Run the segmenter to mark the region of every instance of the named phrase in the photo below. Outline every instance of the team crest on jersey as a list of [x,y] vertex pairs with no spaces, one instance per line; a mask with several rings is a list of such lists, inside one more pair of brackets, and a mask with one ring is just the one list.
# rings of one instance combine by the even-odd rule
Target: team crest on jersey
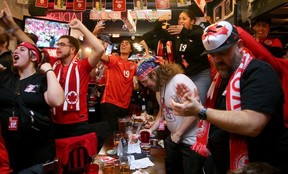
[[39,88],[39,85],[35,85],[29,84],[31,85],[28,85],[24,91],[25,92],[30,93],[34,93],[37,91],[34,89]]
[[272,41],[270,40],[265,40],[264,42],[265,44],[270,46],[272,43]]
[[70,91],[66,96],[67,103],[70,104],[76,104],[78,100],[78,93],[74,91]]

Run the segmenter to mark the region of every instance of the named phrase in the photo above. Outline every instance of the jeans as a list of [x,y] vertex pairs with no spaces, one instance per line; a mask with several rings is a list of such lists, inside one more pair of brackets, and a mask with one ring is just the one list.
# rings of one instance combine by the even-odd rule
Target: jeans
[[166,168],[166,173],[169,174],[202,174],[202,168],[204,164],[204,160],[205,158],[190,149],[190,145],[182,143],[174,143],[171,139],[171,135],[165,139],[165,142],[166,158],[165,162]]
[[202,104],[204,104],[205,100],[206,100],[206,96],[211,83],[211,70],[209,69],[207,69],[202,71],[196,75],[192,76],[190,76],[190,79],[193,81],[197,88],[199,93],[200,99]]

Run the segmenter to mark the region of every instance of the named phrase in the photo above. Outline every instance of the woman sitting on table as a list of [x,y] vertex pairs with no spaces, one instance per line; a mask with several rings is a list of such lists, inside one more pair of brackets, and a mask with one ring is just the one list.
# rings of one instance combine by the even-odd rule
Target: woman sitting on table
[[36,133],[32,135],[30,131],[28,133],[21,121],[18,101],[17,103],[16,97],[21,97],[27,107],[36,112],[49,116],[51,107],[60,106],[64,101],[64,93],[49,63],[43,63],[49,53],[43,52],[34,45],[32,40],[20,29],[13,19],[9,8],[6,2],[4,2],[5,8],[1,10],[0,15],[8,26],[12,29],[13,33],[11,33],[21,41],[26,40],[32,43],[23,42],[16,47],[12,54],[13,64],[15,72],[8,71],[8,69],[0,64],[0,121],[2,130],[2,136],[5,141],[10,161],[10,166],[13,172],[17,173],[25,169],[24,173],[42,173],[42,164],[47,162],[55,157],[55,145],[52,136],[52,132],[47,131],[47,134],[40,133],[35,137]]

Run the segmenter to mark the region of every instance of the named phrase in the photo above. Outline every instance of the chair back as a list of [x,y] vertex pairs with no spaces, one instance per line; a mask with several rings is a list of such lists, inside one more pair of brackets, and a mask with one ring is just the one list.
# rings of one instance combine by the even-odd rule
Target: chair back
[[82,146],[77,146],[79,147],[75,147],[69,154],[68,164],[63,167],[63,173],[66,174],[82,174],[85,172],[85,168],[87,165],[87,164],[91,163],[92,158],[89,155],[86,148]]

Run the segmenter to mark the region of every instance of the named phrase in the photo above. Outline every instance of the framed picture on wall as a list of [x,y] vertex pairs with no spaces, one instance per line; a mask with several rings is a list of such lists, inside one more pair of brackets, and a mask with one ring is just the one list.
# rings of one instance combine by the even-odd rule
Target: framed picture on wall
[[223,18],[222,13],[222,4],[220,4],[214,8],[214,22],[216,22],[222,19]]
[[224,4],[224,18],[231,17],[229,16],[233,15],[234,8],[233,1],[234,0],[225,0],[223,6]]

